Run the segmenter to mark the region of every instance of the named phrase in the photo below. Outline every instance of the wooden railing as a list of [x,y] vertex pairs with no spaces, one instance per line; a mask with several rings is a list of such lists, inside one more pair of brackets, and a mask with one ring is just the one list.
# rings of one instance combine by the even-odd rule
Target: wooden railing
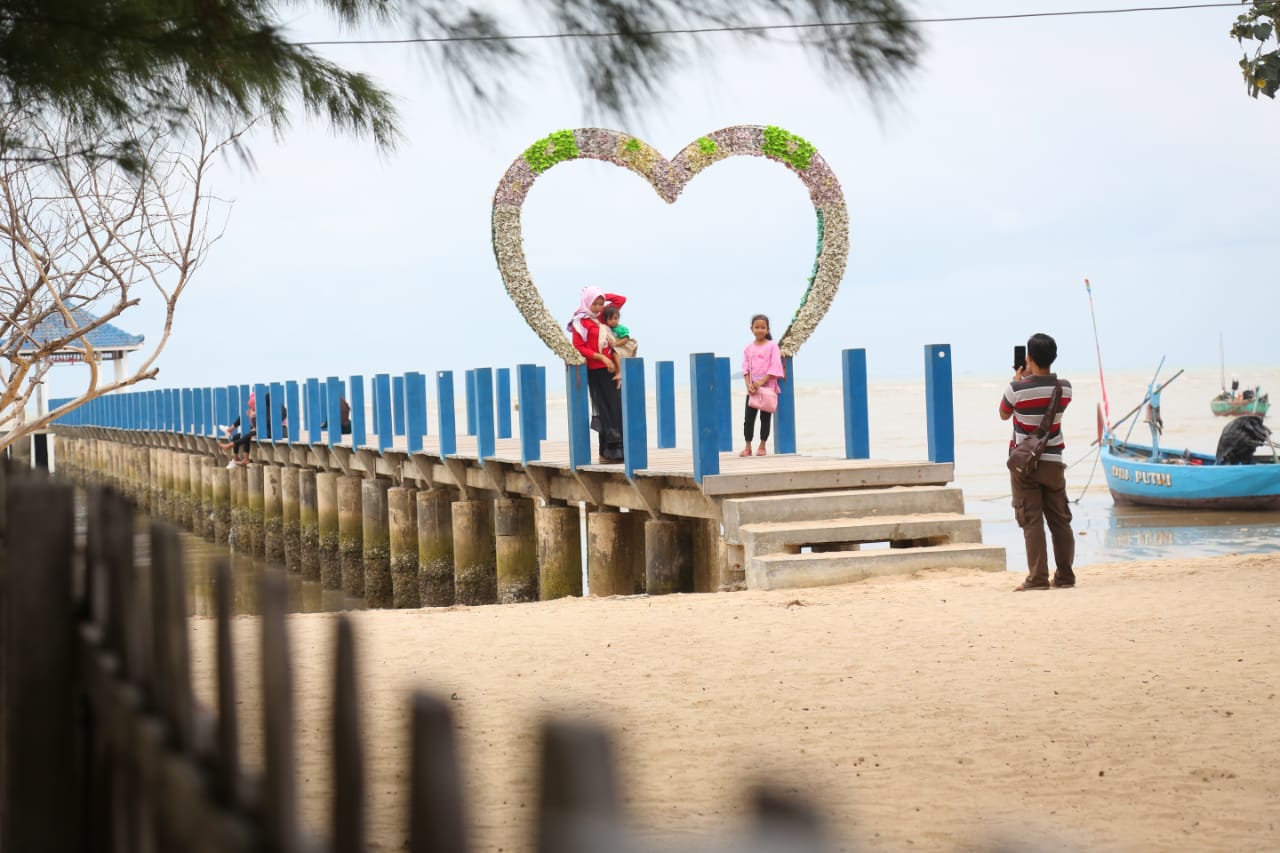
[[[205,710],[192,697],[182,542],[175,527],[151,522],[149,565],[134,560],[134,507],[109,489],[92,487],[84,498],[84,536],[77,532],[75,490],[38,472],[0,468],[0,836],[1,853],[229,851],[361,851],[366,848],[364,766],[353,632],[346,617],[338,619],[332,754],[335,786],[329,839],[312,838],[299,826],[291,656],[285,621],[285,586],[279,574],[266,577],[263,590],[262,645],[264,773],[246,774],[239,761],[229,573],[226,561],[216,568],[217,709]],[[629,833],[623,824],[609,737],[598,727],[555,720],[543,729],[537,834],[527,847],[540,851],[743,851],[749,853],[826,850],[816,817],[806,805],[764,790],[756,795],[757,822],[731,841],[671,847]],[[421,692],[412,698],[408,849],[416,853],[464,853],[470,848],[453,719],[447,703]]]

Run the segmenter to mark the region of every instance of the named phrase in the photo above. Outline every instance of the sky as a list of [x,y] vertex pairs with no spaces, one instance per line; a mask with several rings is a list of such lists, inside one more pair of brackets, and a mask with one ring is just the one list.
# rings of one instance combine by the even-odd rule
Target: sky
[[[1170,12],[923,25],[928,48],[897,94],[877,103],[849,79],[832,79],[795,44],[743,43],[728,35],[702,36],[700,58],[668,76],[657,95],[624,121],[602,118],[583,102],[572,79],[545,45],[529,44],[534,60],[512,79],[500,108],[484,115],[454,97],[417,46],[333,46],[324,55],[370,74],[394,95],[401,114],[405,141],[389,155],[300,116],[281,140],[259,131],[248,141],[256,165],[223,161],[211,179],[219,196],[233,201],[226,230],[180,303],[173,337],[159,360],[158,388],[557,362],[507,298],[490,245],[493,190],[511,162],[535,140],[563,127],[609,126],[643,138],[668,156],[709,131],[736,124],[777,124],[813,142],[841,181],[850,213],[850,259],[840,290],[822,325],[795,358],[799,382],[838,380],[841,349],[865,347],[872,378],[922,376],[924,345],[949,342],[957,375],[998,376],[1008,372],[1012,347],[1039,330],[1056,336],[1063,375],[1098,371],[1086,277],[1092,281],[1099,347],[1107,370],[1153,369],[1163,355],[1169,366],[1217,370],[1222,335],[1229,374],[1276,362],[1274,319],[1280,295],[1274,189],[1280,185],[1280,103],[1248,98],[1237,64],[1242,52],[1227,34],[1238,7]],[[523,208],[525,250],[534,279],[552,313],[567,320],[588,283],[630,297],[623,315],[647,360],[674,359],[684,380],[690,352],[740,356],[753,314],[766,312],[780,332],[799,303],[815,250],[815,214],[801,183],[781,165],[759,158],[735,158],[698,175],[675,205],[667,205],[636,175],[601,162],[563,162],[538,179]],[[1118,7],[1115,0],[969,0],[913,4],[922,17]],[[146,302],[117,325],[158,340],[162,315]],[[309,15],[290,22],[300,39],[335,35],[325,18]],[[75,393],[80,368],[58,368],[49,396]],[[513,18],[512,28],[544,32],[545,25]]]

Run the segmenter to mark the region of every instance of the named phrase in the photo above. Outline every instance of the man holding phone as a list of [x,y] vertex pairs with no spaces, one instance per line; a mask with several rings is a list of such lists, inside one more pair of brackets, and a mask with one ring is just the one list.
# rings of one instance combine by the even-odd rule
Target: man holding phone
[[[999,411],[1002,420],[1013,420],[1013,435],[1009,445],[1010,450],[1038,428],[1045,417],[1055,386],[1061,386],[1061,395],[1054,421],[1049,427],[1049,438],[1046,448],[1034,470],[1024,473],[1011,472],[1012,502],[1016,520],[1023,532],[1028,566],[1028,576],[1014,591],[1042,590],[1074,587],[1074,539],[1070,524],[1072,518],[1066,493],[1064,450],[1065,444],[1061,431],[1061,417],[1071,401],[1071,384],[1049,370],[1057,355],[1056,341],[1047,334],[1037,333],[1030,337],[1025,347],[1015,346],[1015,373],[1002,398]],[[1048,571],[1047,546],[1044,527],[1046,522],[1052,539],[1056,569],[1051,582]]]

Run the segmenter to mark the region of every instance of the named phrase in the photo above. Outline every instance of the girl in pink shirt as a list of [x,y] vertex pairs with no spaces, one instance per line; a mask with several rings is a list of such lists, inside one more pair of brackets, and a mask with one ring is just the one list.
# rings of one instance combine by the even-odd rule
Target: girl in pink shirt
[[739,455],[745,457],[752,456],[752,443],[754,436],[756,415],[759,410],[761,425],[761,440],[754,455],[761,456],[767,455],[767,443],[771,430],[772,413],[776,409],[779,379],[785,378],[780,351],[771,336],[769,320],[766,315],[758,314],[751,318],[751,329],[755,340],[744,348],[742,368],[748,395],[745,411],[744,430],[746,445]]

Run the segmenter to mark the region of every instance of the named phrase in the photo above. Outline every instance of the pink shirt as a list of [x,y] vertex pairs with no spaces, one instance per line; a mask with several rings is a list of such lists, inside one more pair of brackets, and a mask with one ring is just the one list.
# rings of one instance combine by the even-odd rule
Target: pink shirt
[[[742,366],[743,375],[758,381],[766,375],[773,377],[784,377],[784,370],[779,349],[775,341],[765,340],[761,346],[753,342],[744,347]],[[772,378],[766,383],[776,392],[778,387],[776,378]]]

